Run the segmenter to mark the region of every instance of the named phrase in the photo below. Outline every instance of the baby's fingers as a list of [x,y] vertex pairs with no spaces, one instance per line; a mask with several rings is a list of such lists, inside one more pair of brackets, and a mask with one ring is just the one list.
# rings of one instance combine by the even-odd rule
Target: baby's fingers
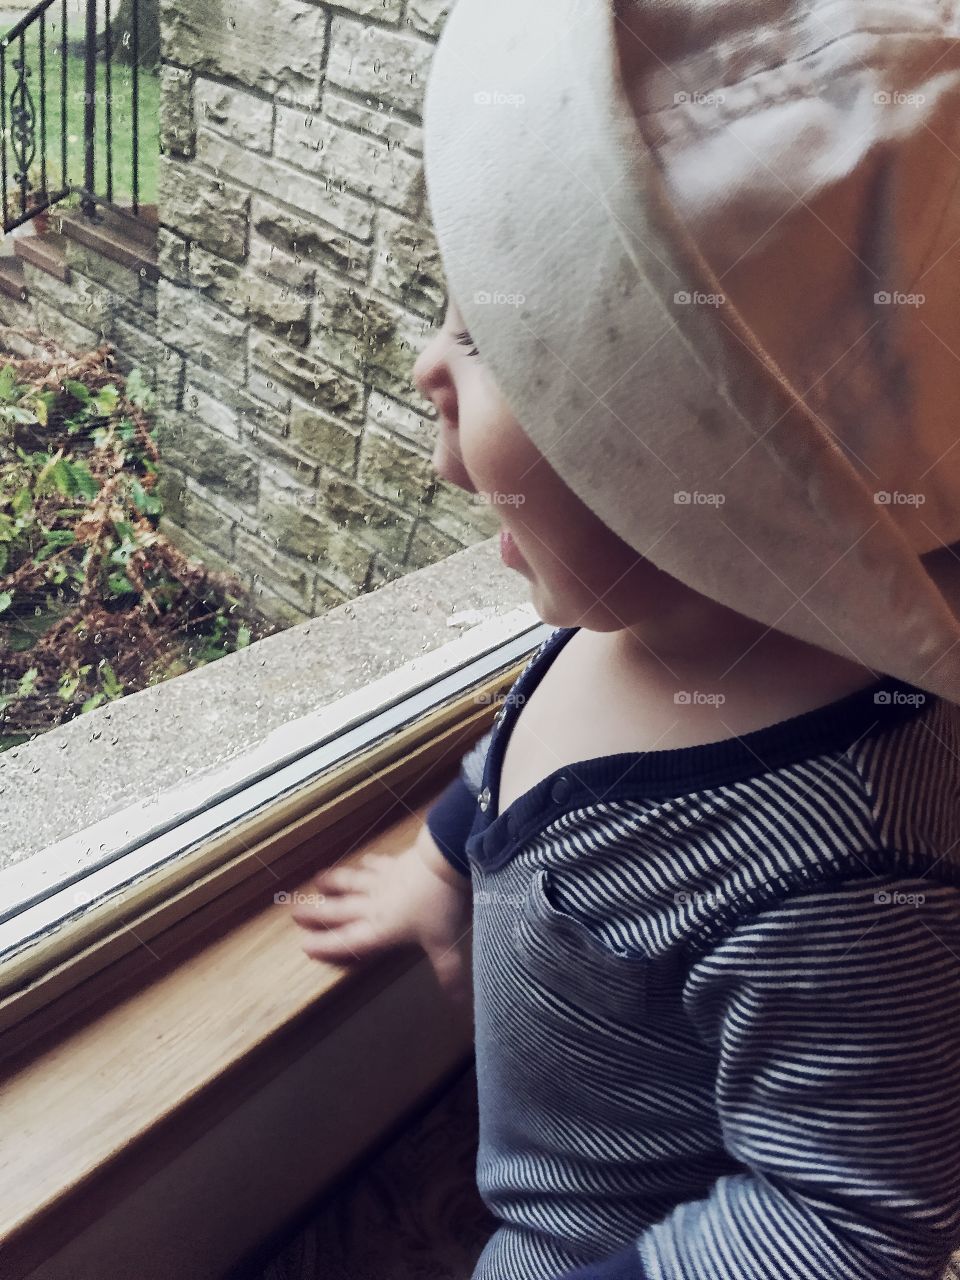
[[347,961],[358,958],[370,949],[375,937],[375,933],[369,921],[365,919],[356,919],[333,930],[328,930],[312,935],[302,944],[304,952],[311,958],[329,961]]
[[316,895],[321,899],[316,902],[299,902],[291,909],[291,915],[295,922],[305,928],[314,929],[340,925],[355,920],[361,913],[367,901],[365,897],[358,894],[342,894],[326,898],[322,895]]
[[361,865],[346,865],[328,869],[319,873],[311,881],[323,893],[348,893],[360,891],[368,887],[370,882],[369,868]]

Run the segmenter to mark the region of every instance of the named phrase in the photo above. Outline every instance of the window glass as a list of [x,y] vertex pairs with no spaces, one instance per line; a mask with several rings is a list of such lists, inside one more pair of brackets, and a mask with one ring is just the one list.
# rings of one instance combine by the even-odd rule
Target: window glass
[[46,6],[4,11],[3,235],[0,251],[0,788],[3,800],[0,874],[102,820],[241,757],[273,731],[526,599],[522,582],[488,557],[489,578],[451,574],[429,595],[391,593],[388,620],[325,640],[320,623],[335,612],[347,620],[361,602],[492,538],[500,524],[484,497],[437,475],[433,463],[437,410],[414,384],[413,364],[443,322],[448,297],[423,181],[421,110],[431,57],[448,9],[434,0],[322,7],[293,1],[266,23],[262,9],[237,6],[215,27],[203,9],[132,0],[97,6],[94,25],[79,0],[55,0]]

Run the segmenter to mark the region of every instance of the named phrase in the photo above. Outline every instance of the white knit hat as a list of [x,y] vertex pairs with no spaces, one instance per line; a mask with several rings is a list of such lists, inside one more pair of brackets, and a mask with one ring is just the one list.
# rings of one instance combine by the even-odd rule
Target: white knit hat
[[696,590],[763,623],[960,703],[960,556],[946,545],[960,540],[960,33],[957,4],[939,0],[457,0],[437,46],[425,102],[425,166],[429,201],[449,286],[483,358],[527,435],[570,489],[639,554]]

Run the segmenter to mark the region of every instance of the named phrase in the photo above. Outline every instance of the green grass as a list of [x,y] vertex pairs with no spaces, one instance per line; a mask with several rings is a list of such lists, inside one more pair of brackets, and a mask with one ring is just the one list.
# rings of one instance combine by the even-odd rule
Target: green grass
[[[112,156],[113,201],[120,205],[132,201],[132,67],[116,63],[111,66]],[[140,69],[138,80],[138,200],[145,204],[156,203],[159,105],[159,81],[155,71]],[[47,188],[54,191],[64,184],[61,166],[61,63],[59,37],[52,39],[48,30],[45,70],[46,96]],[[67,178],[74,183],[83,183],[85,169],[84,140],[84,105],[85,68],[83,58],[67,55]],[[95,195],[106,196],[106,67],[101,59],[96,68]],[[27,36],[27,65],[31,70],[28,80],[35,111],[36,148],[31,181],[39,187],[40,142],[39,57],[36,33]],[[8,137],[6,157],[10,212],[16,217],[19,212],[19,186],[14,186],[13,172],[17,165],[9,141],[10,118],[9,103],[16,73],[11,61],[20,54],[18,41],[6,54],[7,123]]]

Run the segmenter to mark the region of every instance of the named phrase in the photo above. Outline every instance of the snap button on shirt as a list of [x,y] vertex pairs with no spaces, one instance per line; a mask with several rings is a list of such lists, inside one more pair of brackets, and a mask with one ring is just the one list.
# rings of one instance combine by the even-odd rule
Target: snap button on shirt
[[485,812],[489,806],[491,795],[489,787],[484,787],[478,797],[478,803],[481,810]]
[[570,784],[566,778],[560,778],[555,781],[551,789],[551,797],[554,802],[558,804],[563,804],[567,799],[570,793]]

